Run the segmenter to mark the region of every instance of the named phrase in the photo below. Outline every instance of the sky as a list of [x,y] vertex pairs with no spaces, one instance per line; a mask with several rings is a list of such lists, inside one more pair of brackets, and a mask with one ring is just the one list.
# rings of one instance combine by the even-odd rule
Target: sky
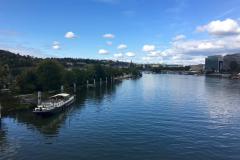
[[138,63],[150,63],[181,64],[186,65],[203,63],[206,56],[219,54],[223,55],[240,52],[240,0],[203,0],[199,1],[193,0],[60,0],[0,0],[0,49],[8,50],[17,53],[30,55],[40,57],[70,57],[77,58],[108,59],[124,61],[132,61]]

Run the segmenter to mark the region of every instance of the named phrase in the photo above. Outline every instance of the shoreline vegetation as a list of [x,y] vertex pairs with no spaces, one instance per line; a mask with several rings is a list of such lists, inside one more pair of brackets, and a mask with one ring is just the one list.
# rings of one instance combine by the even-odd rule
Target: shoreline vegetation
[[102,60],[79,59],[65,58],[45,58],[47,59],[24,56],[6,51],[0,50],[0,87],[1,91],[0,96],[0,102],[3,107],[3,112],[8,112],[33,108],[37,99],[37,92],[40,91],[43,93],[43,99],[47,97],[52,93],[60,92],[62,85],[67,91],[70,87],[73,91],[74,83],[77,87],[77,88],[89,86],[95,83],[112,83],[110,82],[130,78],[136,78],[141,76],[141,72],[134,63],[108,61]]
[[61,85],[67,91],[72,92],[75,84],[77,89],[89,86],[89,87],[96,86],[93,84],[100,84],[112,83],[112,81],[118,81],[129,78],[137,78],[142,76],[142,71],[154,73],[169,74],[199,75],[203,75],[213,77],[235,79],[240,79],[239,70],[233,70],[233,72],[227,73],[204,73],[203,67],[197,70],[192,70],[190,66],[169,66],[149,64],[144,65],[118,61],[106,60],[81,59],[67,58],[40,58],[15,54],[8,51],[0,50],[0,103],[3,107],[3,112],[9,112],[21,110],[31,109],[36,106],[37,100],[37,92],[42,91],[42,98],[44,99],[55,93],[59,93],[61,90]]

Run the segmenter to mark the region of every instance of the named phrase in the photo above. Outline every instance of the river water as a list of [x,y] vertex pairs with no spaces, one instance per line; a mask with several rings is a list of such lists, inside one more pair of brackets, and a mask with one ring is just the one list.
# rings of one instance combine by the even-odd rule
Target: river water
[[236,80],[209,78],[202,76],[168,75],[157,74],[143,74],[142,78],[134,80],[125,80],[120,83],[81,91],[77,95],[77,101],[72,107],[65,111],[52,117],[44,118],[33,115],[31,112],[24,112],[11,115],[2,118],[1,123],[0,148],[0,159],[37,160],[47,160],[51,159],[62,160],[70,159],[97,160],[170,160],[174,159],[181,160],[223,160],[240,159],[240,82]]

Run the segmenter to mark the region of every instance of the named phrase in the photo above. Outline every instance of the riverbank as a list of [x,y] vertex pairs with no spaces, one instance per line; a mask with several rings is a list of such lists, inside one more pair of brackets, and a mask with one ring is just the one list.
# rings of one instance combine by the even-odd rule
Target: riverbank
[[[1,90],[4,92],[0,92],[0,103],[2,106],[2,111],[3,115],[6,114],[18,111],[31,110],[37,105],[37,92],[36,92],[29,94],[17,94],[8,89],[6,90]],[[86,91],[89,86],[87,85],[94,85],[96,88],[96,86],[112,84],[116,83],[118,81],[123,81],[123,80],[132,78],[133,79],[141,77],[141,75],[136,76],[131,74],[124,74],[124,75],[116,77],[109,78],[107,79],[106,77],[105,81],[96,81],[94,80],[96,84],[90,84],[86,83],[85,85],[77,86],[76,89],[77,93],[79,91]],[[42,92],[42,100],[46,100],[49,97],[60,92],[61,92],[60,89],[59,90],[49,91]],[[65,87],[64,90],[69,93],[73,93],[74,92],[74,88],[72,87]]]
[[104,85],[100,87],[86,89],[86,93],[83,89],[76,94],[76,101],[74,105],[66,110],[50,117],[44,118],[37,116],[30,112],[18,112],[2,119],[2,131],[0,135],[1,147],[0,159],[25,159],[34,155],[34,160],[53,159],[61,160],[72,159],[123,160],[127,159],[136,160],[149,159],[153,160],[166,159],[185,159],[190,160],[199,158],[204,159],[228,159],[233,160],[238,158],[240,142],[239,134],[240,130],[239,124],[240,116],[240,101],[239,97],[240,83],[237,81],[229,81],[228,79],[210,78],[206,78],[203,76],[197,76],[157,74],[143,74],[142,78],[135,80],[125,80],[121,82],[116,81],[113,85]]
[[11,112],[19,111],[28,110],[34,107],[34,105],[30,103],[25,103],[21,98],[17,97],[10,93],[3,93],[5,94],[0,93],[0,101],[2,108],[2,115],[7,114]]
[[211,74],[206,74],[204,75],[210,77],[225,78],[232,79],[236,79],[240,80],[240,74],[228,74],[230,73],[226,74],[217,73],[213,73]]

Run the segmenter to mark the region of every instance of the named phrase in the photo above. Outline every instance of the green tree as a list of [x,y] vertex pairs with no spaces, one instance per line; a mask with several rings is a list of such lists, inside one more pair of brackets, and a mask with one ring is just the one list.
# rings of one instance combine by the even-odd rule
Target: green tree
[[0,87],[6,87],[8,84],[10,80],[10,73],[9,66],[6,64],[1,67],[0,68]]
[[74,72],[72,71],[65,71],[63,75],[63,81],[66,86],[69,87],[73,85],[73,83],[76,83],[76,76]]
[[94,65],[95,77],[95,78],[99,79],[100,78],[105,78],[106,77],[106,73],[105,69],[102,65],[98,64],[96,65]]
[[17,84],[19,88],[22,93],[31,93],[37,90],[38,84],[38,77],[35,70],[33,69],[29,69],[31,70],[26,70],[21,73],[17,78]]
[[232,61],[231,63],[230,61],[230,69],[233,73],[234,72],[238,71],[239,67],[238,63],[236,61]]
[[42,90],[55,90],[59,89],[63,82],[63,79],[64,69],[62,65],[56,61],[52,60],[46,60],[39,64],[39,65],[37,68],[37,72],[39,84]]

